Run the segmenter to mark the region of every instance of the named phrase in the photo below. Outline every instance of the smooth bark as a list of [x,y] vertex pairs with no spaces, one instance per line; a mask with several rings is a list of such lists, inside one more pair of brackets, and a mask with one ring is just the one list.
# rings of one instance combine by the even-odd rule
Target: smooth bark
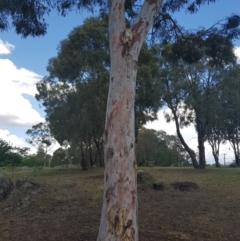
[[110,81],[106,117],[104,139],[104,160],[105,164],[104,177],[103,204],[99,232],[97,241],[138,241],[137,206],[137,189],[136,174],[137,168],[135,156],[135,127],[134,106],[136,82],[136,78],[138,66],[137,62],[139,53],[146,36],[160,7],[161,0],[146,0],[143,4],[138,16],[131,28],[127,29],[125,22],[125,12],[124,5],[125,1],[121,0],[113,0],[109,2],[109,35],[111,60]]

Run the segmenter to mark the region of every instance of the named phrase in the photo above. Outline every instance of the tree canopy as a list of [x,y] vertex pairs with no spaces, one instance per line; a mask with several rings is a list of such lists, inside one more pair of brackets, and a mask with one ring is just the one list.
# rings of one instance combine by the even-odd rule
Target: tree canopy
[[0,139],[0,166],[16,166],[20,164],[22,159],[27,153],[29,150],[29,148],[21,148],[13,146],[12,144]]
[[[160,61],[160,66],[163,70],[160,79],[162,86],[164,103],[171,109],[172,115],[166,114],[167,121],[174,120],[176,124],[178,136],[188,152],[192,160],[195,167],[205,168],[205,151],[204,142],[206,141],[211,123],[216,122],[217,114],[219,99],[218,92],[223,79],[222,74],[225,70],[232,67],[236,62],[236,57],[233,52],[233,45],[230,40],[222,36],[216,35],[207,38],[192,40],[191,45],[181,48],[178,42],[161,46],[162,50],[162,57],[165,59]],[[194,124],[198,137],[198,145],[199,163],[195,165],[196,161],[195,156],[183,139],[179,127],[188,126]],[[211,146],[216,149],[214,145]],[[216,151],[214,155],[218,153]]]
[[136,155],[137,161],[139,166],[182,166],[188,163],[188,157],[187,153],[183,147],[177,136],[171,135],[167,135],[166,131],[158,131],[151,129],[149,129],[142,127],[139,133],[138,140],[136,146]]
[[[4,31],[12,27],[15,29],[16,33],[22,35],[23,37],[32,36],[40,36],[46,34],[48,25],[45,20],[45,16],[50,14],[51,11],[56,9],[63,17],[71,11],[80,11],[85,9],[91,12],[98,7],[100,13],[107,13],[108,11],[109,5],[107,0],[26,0],[22,1],[12,0],[2,0],[0,4],[0,30]],[[171,39],[177,37],[181,37],[184,30],[182,27],[178,26],[177,21],[170,15],[176,12],[183,10],[192,14],[198,12],[198,11],[202,5],[216,2],[216,0],[185,0],[181,1],[177,0],[163,0],[158,11],[151,29],[151,33],[161,39]],[[239,34],[239,29],[235,29],[240,25],[240,18],[238,14],[234,14],[221,21],[221,27],[218,32],[230,38],[236,38]],[[128,1],[124,1],[126,17],[128,18],[131,24],[138,14],[142,5],[142,1],[136,0],[130,0]],[[204,35],[206,29],[200,28],[202,29],[196,31],[196,35]],[[216,25],[207,31],[209,32],[215,32],[218,26]]]
[[[58,50],[58,56],[50,59],[47,68],[49,75],[37,84],[37,88],[38,92],[36,97],[42,104],[45,108],[46,115],[50,130],[53,135],[60,144],[67,140],[71,146],[85,145],[81,149],[87,153],[94,142],[100,161],[103,165],[102,155],[103,147],[103,136],[107,98],[110,62],[108,42],[107,25],[106,20],[102,18],[90,18],[85,20],[84,24],[73,29],[66,40],[61,41]],[[135,117],[136,133],[147,121],[156,119],[156,114],[160,106],[159,97],[159,85],[154,77],[158,72],[155,56],[146,44],[141,51],[139,62],[139,69],[136,86]],[[85,157],[91,158],[88,153]]]

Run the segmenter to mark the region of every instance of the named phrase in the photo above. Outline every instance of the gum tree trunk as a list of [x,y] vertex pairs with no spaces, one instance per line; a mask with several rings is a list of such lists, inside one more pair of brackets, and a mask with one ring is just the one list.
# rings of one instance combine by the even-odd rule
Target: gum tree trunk
[[99,157],[99,163],[100,167],[103,167],[104,165],[104,159],[103,150],[103,146],[102,142],[98,140],[95,138],[94,141],[95,145],[97,149],[98,159]]
[[203,139],[202,135],[198,135],[198,140],[199,156],[199,161],[200,169],[205,169],[206,164],[205,153],[204,139]]
[[205,169],[206,164],[205,153],[205,147],[204,142],[206,141],[204,140],[206,133],[207,125],[206,121],[204,124],[204,122],[197,118],[196,122],[196,126],[198,137],[198,141],[199,157],[199,165],[200,169]]
[[82,169],[83,171],[87,171],[88,170],[88,166],[86,157],[84,152],[86,151],[83,150],[83,146],[82,141],[80,145],[81,153],[81,163]]
[[178,120],[178,116],[177,116],[175,108],[170,103],[170,107],[174,117],[176,127],[177,135],[180,140],[181,143],[185,149],[188,153],[190,157],[194,168],[197,169],[199,168],[199,164],[197,160],[195,152],[191,149],[185,141],[181,133],[180,128],[179,122]]
[[161,0],[149,0],[144,2],[137,18],[131,28],[127,29],[125,23],[125,12],[124,5],[125,1],[121,0],[113,0],[109,2],[109,34],[111,61],[110,80],[104,136],[104,161],[105,165],[104,176],[103,204],[102,209],[101,219],[98,237],[97,241],[138,241],[137,206],[137,189],[136,174],[137,168],[135,156],[135,147],[134,106],[136,78],[138,66],[137,62],[139,53],[147,33],[152,25],[156,14],[161,4]]
[[215,162],[215,165],[217,168],[220,167],[219,158],[219,154],[217,154],[213,153],[214,158]]
[[210,145],[212,149],[212,153],[215,161],[215,165],[216,167],[220,167],[219,158],[219,154],[220,140],[218,139],[216,140],[212,139],[214,140],[209,140],[208,142]]
[[[235,158],[235,162],[238,167],[240,167],[240,156],[239,143],[236,139],[235,141],[235,137],[230,141],[229,141],[234,151]],[[238,137],[238,135],[235,136]]]

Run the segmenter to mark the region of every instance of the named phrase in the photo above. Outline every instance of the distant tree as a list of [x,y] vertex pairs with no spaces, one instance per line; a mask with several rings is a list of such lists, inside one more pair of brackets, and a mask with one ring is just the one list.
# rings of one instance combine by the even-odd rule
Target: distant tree
[[[180,63],[177,64],[170,62],[166,59],[160,54],[159,63],[160,67],[162,71],[160,75],[159,80],[161,84],[162,95],[161,96],[164,105],[166,105],[171,111],[171,113],[165,112],[165,117],[167,122],[173,121],[175,122],[176,130],[177,135],[183,147],[184,147],[188,154],[194,167],[195,168],[199,168],[199,165],[195,151],[190,148],[187,143],[184,139],[181,132],[181,128],[190,124],[190,122],[184,118],[184,102],[188,93],[185,88],[185,73],[183,70],[184,66]],[[160,53],[162,48],[160,47]]]
[[138,141],[136,145],[136,152],[137,162],[139,166],[159,165],[162,166],[171,166],[173,165],[178,166],[183,165],[183,163],[187,162],[187,157],[186,152],[182,146],[177,136],[169,135],[164,131],[157,131],[152,129],[142,128],[140,129],[138,137]]
[[[165,89],[167,90],[163,95],[163,99],[172,112],[172,116],[166,115],[167,121],[174,120],[177,128],[177,133],[183,145],[188,152],[192,160],[194,167],[204,169],[206,164],[205,155],[205,148],[204,144],[207,138],[207,133],[210,121],[214,122],[214,112],[217,107],[218,100],[217,91],[222,79],[221,76],[221,72],[228,66],[236,61],[236,58],[233,52],[233,46],[230,40],[222,36],[215,35],[207,38],[192,40],[190,42],[187,49],[180,49],[181,43],[168,44],[162,51],[163,55],[168,62],[160,62],[165,66],[161,80]],[[194,124],[198,137],[198,145],[199,163],[197,163],[194,152],[188,147],[180,132],[180,127],[187,126],[191,124]]]
[[47,68],[49,75],[37,84],[38,93],[36,96],[37,100],[41,101],[45,109],[51,131],[60,144],[67,140],[72,149],[80,149],[83,170],[87,170],[92,158],[90,154],[92,147],[92,143],[94,143],[98,154],[99,166],[103,166],[103,135],[107,97],[108,87],[109,52],[107,34],[107,24],[106,20],[98,18],[92,18],[85,20],[83,25],[73,29],[66,39],[60,43],[57,57],[50,58]]
[[7,142],[2,139],[0,139],[0,166],[9,166],[13,167],[17,166],[21,163],[22,159],[27,153],[29,150],[29,148],[22,148],[16,147],[11,144]]
[[42,164],[41,160],[39,160],[36,154],[30,154],[32,155],[27,155],[24,157],[23,158],[21,162],[21,165],[24,166],[33,167],[37,166],[41,166]]
[[[45,77],[42,81],[37,84],[38,93],[36,96],[37,100],[41,101],[46,111],[50,129],[56,139],[61,143],[66,140],[70,143],[71,147],[81,148],[82,164],[87,162],[84,166],[94,163],[93,156],[97,155],[100,166],[103,166],[103,137],[109,82],[110,56],[109,51],[106,19],[102,18],[91,18],[85,20],[83,25],[75,28],[68,36],[69,37],[60,43],[59,50],[57,57],[51,58],[48,65],[49,76]],[[158,71],[154,55],[146,44],[145,44],[141,52],[139,62],[139,73],[137,77],[135,112],[136,131],[148,121],[156,119],[156,113],[159,107],[157,100],[159,93],[159,88],[158,83],[154,77]]]
[[42,160],[46,160],[47,158],[48,151],[51,149],[56,142],[55,138],[52,136],[48,123],[45,122],[45,123],[40,122],[39,124],[32,126],[32,128],[27,130],[26,133],[29,137],[26,140],[28,143],[34,146],[38,149],[37,155],[39,155],[39,158],[42,158]]
[[165,162],[163,160],[162,164],[163,163],[162,165],[169,166],[173,166],[171,165],[178,166],[184,166],[186,163],[188,166],[188,162],[189,156],[187,152],[183,146],[178,136],[174,135],[169,135],[164,131],[158,131],[157,134],[158,138],[165,143],[166,147],[166,152],[164,156]]
[[152,129],[142,128],[141,128],[139,132],[138,139],[136,146],[136,154],[137,164],[140,166],[149,166],[154,165],[158,158],[159,159],[161,155],[160,154],[162,150],[162,147],[157,136],[157,131]]
[[211,147],[213,156],[215,161],[215,166],[220,168],[219,157],[220,143],[226,143],[224,132],[224,125],[225,113],[223,109],[221,96],[222,95],[218,93],[221,91],[218,87],[217,96],[214,103],[215,107],[216,108],[212,109],[212,110],[209,123],[208,122],[208,127],[206,133],[206,138],[208,142]]
[[221,97],[221,103],[222,107],[221,109],[224,114],[221,120],[223,124],[221,129],[224,134],[225,141],[229,141],[234,151],[235,159],[236,166],[240,166],[240,110],[240,66],[236,64],[236,66],[226,71],[224,75],[224,81],[221,87],[220,95]]
[[65,150],[62,148],[58,148],[58,149],[54,151],[52,159],[52,165],[56,166],[64,164],[69,164],[66,159],[66,150]]

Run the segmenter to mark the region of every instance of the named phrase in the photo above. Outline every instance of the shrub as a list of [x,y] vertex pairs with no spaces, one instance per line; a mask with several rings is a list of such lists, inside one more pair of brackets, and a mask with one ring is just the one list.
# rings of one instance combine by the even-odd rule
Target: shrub
[[232,162],[232,163],[228,165],[228,167],[233,168],[237,168],[238,167],[236,163],[234,162]]
[[37,156],[35,155],[27,155],[29,156],[25,156],[23,159],[21,164],[23,165],[21,166],[26,166],[30,167],[39,166],[41,165],[41,162],[39,161]]

